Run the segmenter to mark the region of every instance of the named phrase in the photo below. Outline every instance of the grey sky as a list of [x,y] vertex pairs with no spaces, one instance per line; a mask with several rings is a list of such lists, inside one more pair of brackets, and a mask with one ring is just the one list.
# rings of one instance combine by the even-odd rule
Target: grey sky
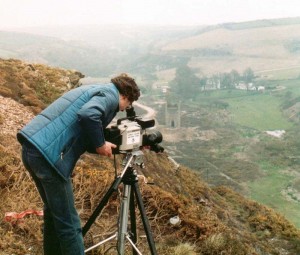
[[212,24],[228,22],[237,22],[250,20],[300,16],[300,0],[0,0],[0,28],[31,26],[52,25],[89,24],[146,24],[169,25],[193,25]]

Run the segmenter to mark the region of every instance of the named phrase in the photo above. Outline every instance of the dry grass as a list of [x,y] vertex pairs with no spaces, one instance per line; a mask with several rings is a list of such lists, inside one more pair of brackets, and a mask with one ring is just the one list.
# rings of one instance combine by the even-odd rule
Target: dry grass
[[182,244],[181,244],[175,247],[174,247],[173,251],[174,250],[172,254],[177,255],[196,255],[195,249],[195,245],[192,245],[188,243],[184,243]]
[[40,112],[43,108],[58,97],[65,91],[73,87],[78,85],[80,78],[85,77],[80,73],[56,68],[52,68],[44,65],[24,63],[23,61],[13,59],[5,60],[0,59],[0,95],[11,98],[27,106],[31,106],[33,111],[36,113]]
[[[0,210],[2,217],[7,212],[21,212],[27,209],[41,210],[42,205],[35,188],[29,176],[20,161],[19,150],[15,150],[15,146],[7,146],[7,141],[12,141],[12,137],[0,136],[0,156],[0,181],[1,191],[0,195],[1,199]],[[0,225],[0,248],[8,254],[24,254],[31,250],[35,254],[39,254],[41,250],[41,238],[42,240],[41,227],[42,219],[32,215],[20,220],[13,220],[9,222],[2,221]]]

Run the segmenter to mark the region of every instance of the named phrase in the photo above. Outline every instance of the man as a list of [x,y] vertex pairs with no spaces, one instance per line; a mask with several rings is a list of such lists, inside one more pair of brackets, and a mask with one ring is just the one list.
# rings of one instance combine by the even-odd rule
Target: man
[[112,156],[112,149],[117,146],[105,140],[103,131],[115,116],[118,111],[123,111],[139,98],[140,92],[135,80],[124,73],[112,79],[110,84],[103,85],[86,85],[69,91],[55,101],[39,114],[17,134],[18,141],[22,144],[22,159],[25,167],[31,175],[36,185],[44,204],[44,255],[84,255],[84,246],[80,219],[75,207],[71,178],[71,174],[80,155],[87,151],[110,157]]

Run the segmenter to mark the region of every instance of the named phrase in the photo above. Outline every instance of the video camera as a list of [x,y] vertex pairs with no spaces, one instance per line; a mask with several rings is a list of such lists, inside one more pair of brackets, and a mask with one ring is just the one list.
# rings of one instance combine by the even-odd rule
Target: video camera
[[149,147],[153,151],[157,153],[165,151],[163,147],[159,145],[163,139],[162,135],[159,131],[155,131],[151,133],[147,134],[145,129],[149,128],[154,127],[155,123],[155,119],[144,119],[140,117],[136,116],[133,106],[132,108],[126,109],[127,117],[123,118],[117,120],[117,124],[105,129],[104,132],[105,140],[117,145],[117,148],[113,149],[113,154],[126,153],[130,151],[136,150],[142,147]]

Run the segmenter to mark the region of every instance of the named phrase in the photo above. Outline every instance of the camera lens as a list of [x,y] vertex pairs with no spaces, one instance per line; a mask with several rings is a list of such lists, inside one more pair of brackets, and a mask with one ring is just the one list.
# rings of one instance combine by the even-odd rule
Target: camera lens
[[161,133],[158,131],[154,131],[153,133],[149,134],[148,133],[147,139],[149,143],[149,145],[152,145],[162,142],[163,138]]

